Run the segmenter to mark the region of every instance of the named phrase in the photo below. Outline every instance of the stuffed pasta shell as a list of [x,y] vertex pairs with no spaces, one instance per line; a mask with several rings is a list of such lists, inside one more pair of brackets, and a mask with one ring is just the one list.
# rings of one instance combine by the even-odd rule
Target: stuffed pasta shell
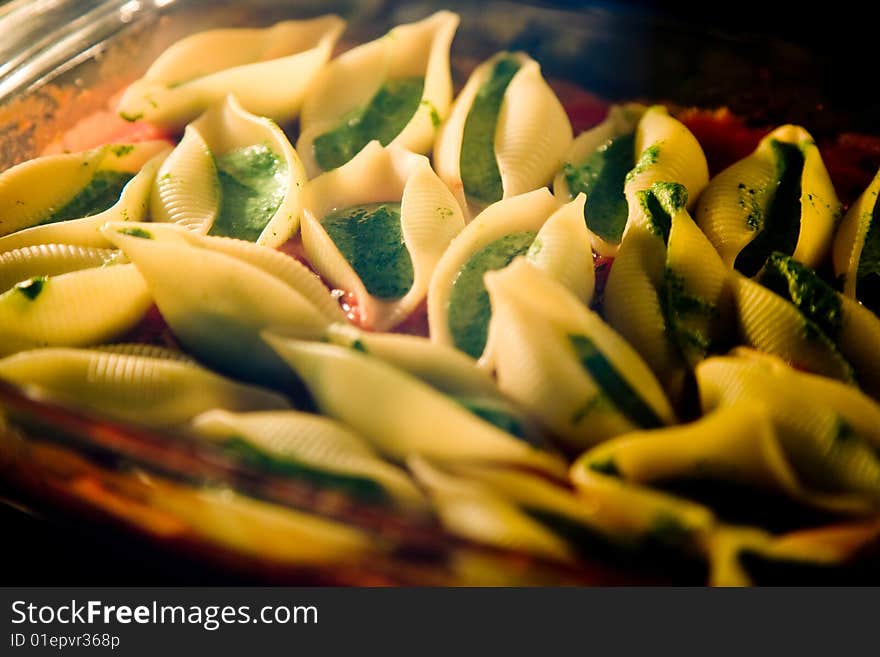
[[850,208],[841,223],[834,241],[832,255],[835,274],[842,283],[843,293],[848,297],[856,299],[872,310],[876,315],[880,316],[880,203],[877,198],[880,194],[880,170],[868,187]]
[[157,426],[176,426],[187,422],[197,415],[218,407],[236,411],[284,409],[289,407],[289,402],[279,394],[222,377],[187,359],[156,352],[142,356],[135,352],[92,349],[46,348],[24,351],[0,360],[0,379],[50,394],[54,397],[121,420]]
[[769,355],[734,355],[707,359],[698,365],[696,372],[701,404],[705,411],[734,406],[744,401],[760,405],[769,416],[780,443],[804,487],[860,501],[863,508],[875,509],[880,502],[880,461],[877,450],[880,439],[880,406],[855,388],[827,378],[796,371]]
[[633,222],[643,222],[642,208],[639,193],[657,182],[675,183],[684,187],[688,208],[693,208],[697,198],[708,182],[708,167],[701,147],[691,132],[662,106],[646,107],[634,104],[612,107],[605,121],[577,137],[564,157],[563,164],[553,182],[554,193],[562,200],[573,198],[579,193],[585,193],[584,218],[591,234],[593,248],[598,254],[611,257],[615,255],[625,231]]
[[242,239],[275,248],[286,242],[298,228],[301,210],[301,191],[306,178],[302,163],[281,129],[273,121],[246,112],[234,96],[229,95],[187,126],[184,136],[159,169],[151,200],[151,212],[154,221],[180,224],[198,233]]
[[728,271],[711,244],[691,218],[686,208],[688,198],[686,188],[678,183],[654,183],[651,188],[636,193],[644,223],[631,226],[619,248],[605,288],[604,311],[609,324],[633,345],[662,382],[673,399],[680,400],[688,371],[711,351],[722,351],[730,339],[726,327],[731,318],[731,307],[727,282]]
[[[692,489],[732,486],[741,491],[752,490],[752,496],[740,495],[745,501],[740,513],[749,514],[748,505],[755,495],[771,493],[788,498],[801,505],[844,514],[868,514],[876,510],[878,503],[876,496],[827,490],[798,471],[773,424],[771,416],[762,405],[743,400],[720,408],[687,425],[630,433],[601,444],[581,456],[573,469],[595,469],[644,485],[663,487],[690,485]],[[755,514],[755,522],[768,513],[768,504]]]
[[0,254],[0,357],[22,350],[50,346],[89,346],[115,339],[134,327],[144,316],[152,302],[146,283],[133,264],[120,264],[120,254],[112,250],[61,244],[47,244],[15,249]]
[[[67,222],[100,215],[100,221],[136,219],[127,214],[143,214],[143,186],[151,184],[155,169],[151,167],[137,182],[132,180],[151,159],[167,152],[168,143],[161,140],[132,144],[110,144],[86,151],[41,157],[16,165],[0,174],[0,241],[3,250],[36,244],[44,240],[66,243],[74,242],[65,233],[69,229],[75,232],[82,224],[72,224]],[[87,222],[87,234],[93,241],[81,244],[85,246],[106,246],[100,240],[94,241],[94,233],[100,225],[93,222]],[[33,227],[39,227],[40,232],[10,236]],[[120,199],[129,182],[134,183],[129,194]],[[59,227],[47,227],[62,221]]]
[[523,53],[500,52],[477,67],[456,99],[448,120],[442,127],[434,148],[434,165],[439,175],[456,196],[469,219],[490,204],[540,188],[550,182],[572,137],[571,125],[563,107],[541,74],[539,64]]
[[448,113],[452,98],[452,83],[449,58],[450,45],[460,19],[452,12],[440,11],[419,22],[397,26],[383,37],[345,52],[327,65],[318,77],[305,100],[300,120],[301,132],[296,145],[310,177],[341,166],[350,160],[370,142],[377,139],[383,146],[391,144],[419,153],[427,153],[434,142],[435,132]]
[[123,251],[146,282],[152,297],[175,336],[190,352],[219,370],[252,380],[279,385],[290,383],[289,370],[261,340],[259,332],[271,326],[302,337],[319,338],[330,323],[344,319],[339,306],[316,275],[296,260],[280,252],[241,240],[200,235],[175,225],[146,223],[107,224],[103,229],[104,236]]
[[842,380],[858,382],[868,393],[877,396],[880,389],[880,367],[875,356],[880,345],[880,320],[862,305],[838,293],[812,270],[790,257],[774,251],[769,257],[756,282],[733,272],[731,278],[740,335],[746,344],[779,356],[791,363],[808,370]]
[[453,196],[433,171],[427,159],[395,146],[384,148],[374,140],[347,164],[310,180],[305,189],[301,239],[309,262],[329,284],[352,295],[356,309],[351,318],[362,326],[377,330],[389,330],[407,318],[425,298],[433,272],[448,245],[464,226],[462,214]]
[[841,207],[818,148],[809,133],[799,126],[787,125],[776,129],[764,138],[752,154],[727,168],[712,180],[699,201],[696,216],[698,224],[719,252],[726,265],[749,277],[756,275],[772,252],[777,251],[794,258],[810,267],[817,267],[828,253],[834,229]]
[[365,440],[343,425],[328,418],[292,410],[237,413],[216,409],[193,418],[192,426],[199,435],[219,446],[242,462],[260,470],[308,482],[324,488],[346,492],[363,501],[396,506],[413,511],[426,511],[426,501],[412,480],[400,469],[381,459]]
[[171,146],[167,145],[146,162],[134,176],[121,190],[118,200],[104,211],[80,218],[40,224],[0,237],[0,253],[32,248],[39,248],[53,244],[73,246],[89,249],[106,249],[112,246],[99,230],[106,222],[127,221],[138,222],[147,220],[152,187],[159,167],[171,150]]
[[484,281],[485,272],[504,268],[517,256],[524,255],[533,265],[566,285],[583,303],[588,304],[592,298],[595,276],[588,234],[581,218],[584,196],[562,206],[547,189],[540,189],[492,204],[472,221],[452,243],[437,265],[428,291],[428,316],[432,340],[453,346],[474,358],[481,358],[484,365],[491,368],[491,356],[487,350],[487,340],[492,311]]
[[555,454],[542,448],[540,437],[521,432],[522,424],[512,421],[509,412],[474,405],[434,387],[358,348],[289,339],[266,333],[265,338],[290,365],[305,383],[317,408],[323,413],[351,427],[390,458],[401,462],[414,454],[437,460],[494,462],[535,469],[557,477],[565,474],[564,462]]
[[493,314],[489,336],[500,389],[527,409],[561,440],[575,448],[582,448],[637,428],[652,428],[674,423],[675,416],[663,390],[646,364],[627,342],[563,286],[542,273],[524,259],[518,259],[504,270],[488,273],[485,278]]
[[175,43],[160,55],[141,78],[128,87],[119,101],[117,109],[121,117],[131,121],[142,120],[174,130],[181,129],[213,104],[222,101],[229,92],[239,97],[246,111],[281,122],[290,121],[298,115],[307,91],[331,55],[334,46],[346,23],[338,16],[328,15],[308,20],[285,21],[263,29],[241,28],[211,30],[191,35]]

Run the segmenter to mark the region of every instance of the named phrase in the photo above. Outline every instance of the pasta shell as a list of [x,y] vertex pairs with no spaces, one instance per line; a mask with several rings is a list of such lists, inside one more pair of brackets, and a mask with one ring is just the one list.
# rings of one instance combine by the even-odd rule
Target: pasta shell
[[619,542],[672,549],[679,553],[696,555],[702,552],[705,541],[717,528],[716,518],[707,507],[673,495],[655,490],[605,474],[593,469],[582,467],[577,461],[571,471],[571,481],[592,512],[591,521]]
[[446,472],[422,457],[412,456],[407,463],[418,480],[427,490],[445,529],[452,534],[480,543],[569,563],[575,562],[575,554],[571,546],[564,540],[505,497],[485,484],[451,474]]
[[[167,155],[168,142],[158,140],[133,144],[110,144],[83,152],[41,157],[21,163],[0,174],[0,249],[5,251],[46,241],[72,242],[84,246],[107,246],[99,241],[73,242],[67,238],[68,230],[93,236],[95,216],[86,225],[90,228],[82,232],[81,225],[67,222],[91,215],[99,215],[104,222],[116,215],[122,220],[127,220],[123,213],[141,213],[143,186],[155,170],[151,166],[137,182],[131,180],[152,158]],[[128,181],[130,192],[117,202],[120,193]],[[11,236],[26,229],[33,229],[34,233]],[[65,222],[56,227],[54,222]]]
[[[489,355],[485,348],[491,310],[482,279],[484,272],[491,268],[504,267],[517,255],[526,253],[547,221],[561,206],[545,188],[493,204],[484,211],[453,240],[435,268],[428,293],[428,316],[431,339],[439,343],[454,346],[475,358]],[[553,232],[560,236],[565,221],[561,221]],[[532,255],[549,267],[549,262],[541,258],[540,253]],[[564,273],[565,265],[559,264],[559,271]],[[578,244],[574,242],[572,251],[576,251]],[[483,364],[490,364],[487,357]]]
[[228,95],[224,102],[215,104],[187,128],[181,141],[160,167],[152,193],[151,210],[154,221],[180,224],[198,233],[241,238],[269,247],[279,247],[298,229],[301,210],[301,189],[305,181],[305,173],[301,161],[281,129],[273,122],[245,111],[234,96]]
[[745,401],[723,407],[688,425],[627,434],[599,445],[580,457],[573,467],[611,471],[624,479],[646,485],[669,482],[707,479],[744,485],[781,494],[808,505],[842,513],[870,513],[876,509],[877,500],[863,495],[839,494],[805,486],[786,455],[766,410],[753,402]]
[[880,399],[880,349],[880,318],[859,303],[839,294],[842,314],[841,332],[839,338],[839,347],[843,356],[853,365],[859,385],[869,394],[876,399]]
[[383,37],[347,51],[329,63],[321,72],[305,99],[300,120],[301,133],[296,145],[310,177],[344,164],[372,140],[378,140],[385,146],[392,144],[417,153],[428,153],[433,143],[437,127],[447,116],[452,98],[452,84],[449,60],[450,46],[460,18],[452,12],[440,11],[418,22],[397,26]]
[[[563,164],[553,180],[553,192],[561,201],[566,202],[576,197],[585,181],[579,181],[579,175],[586,172],[590,189],[588,199],[592,196],[596,183],[609,187],[619,188],[619,194],[603,196],[604,191],[600,191],[595,202],[588,203],[583,210],[584,218],[589,229],[593,250],[602,255],[611,256],[615,254],[626,223],[627,208],[624,187],[626,174],[633,168],[638,155],[635,151],[635,134],[638,123],[647,108],[640,104],[612,105],[605,120],[593,128],[582,133],[574,140],[563,158]],[[618,233],[612,220],[615,200],[623,216],[623,222]],[[589,166],[591,158],[601,158],[597,166]],[[624,161],[619,164],[627,170],[618,170],[618,157]],[[595,220],[590,215],[598,204]]]
[[[358,311],[358,323],[373,330],[389,330],[407,318],[425,298],[432,273],[448,245],[465,225],[455,199],[433,172],[427,159],[394,146],[384,148],[373,141],[349,162],[310,181],[304,194],[303,244],[308,260],[318,273],[333,286],[355,295]],[[378,214],[384,207],[391,226],[377,223]],[[399,227],[390,205],[399,201]],[[328,231],[328,220],[334,224],[334,238]]]
[[375,502],[389,503],[416,509],[425,505],[424,497],[404,472],[382,460],[363,439],[341,424],[320,416],[294,411],[269,411],[246,413],[233,413],[223,410],[214,410],[198,416],[193,421],[194,428],[201,435],[226,447],[233,453],[263,469],[311,481],[321,486],[347,491],[356,497]]
[[[474,70],[455,102],[448,120],[442,127],[434,147],[434,165],[439,176],[454,193],[469,220],[489,204],[537,189],[550,183],[572,141],[572,128],[566,113],[553,91],[542,77],[539,64],[525,54],[501,52],[481,64]],[[470,152],[471,147],[479,151],[479,160]],[[462,170],[463,163],[472,169]]]
[[780,251],[813,268],[821,264],[829,249],[833,229],[840,212],[840,205],[818,149],[809,133],[797,126],[787,125],[778,128],[765,137],[751,155],[730,166],[713,179],[700,199],[696,216],[697,222],[718,251],[728,267],[735,267],[747,276],[754,276],[772,251]]
[[281,122],[291,121],[298,115],[307,91],[331,55],[333,47],[345,26],[345,21],[332,14],[313,19],[281,22],[264,29],[240,28],[210,30],[191,35],[175,43],[160,55],[141,78],[128,87],[118,103],[118,112],[126,120],[143,120],[173,130],[178,130],[231,92],[241,100],[246,111]]
[[798,367],[844,381],[853,381],[852,366],[843,358],[832,340],[798,310],[793,304],[759,284],[733,271],[730,281],[737,317],[739,334],[745,344],[778,356]]
[[631,347],[593,312],[583,305],[564,287],[542,274],[521,258],[502,271],[488,273],[485,278],[493,309],[491,337],[499,387],[568,444],[579,449],[636,428],[674,423],[675,418],[663,391],[648,367]]
[[207,410],[220,407],[235,411],[282,409],[290,407],[284,397],[266,390],[232,381],[189,362],[166,358],[156,358],[85,349],[47,348],[23,352],[0,360],[0,378],[19,385],[34,386],[66,401],[130,422],[167,426],[180,424]]
[[[705,411],[720,407],[729,407],[741,401],[748,401],[761,405],[769,414],[786,452],[805,485],[831,492],[854,493],[880,501],[880,463],[874,446],[878,444],[878,425],[870,426],[869,417],[877,418],[877,409],[864,418],[853,417],[853,410],[871,407],[855,388],[847,393],[843,384],[827,381],[818,385],[816,379],[782,366],[774,366],[761,358],[714,357],[699,363],[696,373],[702,405]],[[824,398],[814,398],[813,394],[822,389],[834,391]]]
[[290,340],[267,334],[265,338],[291,366],[306,384],[316,405],[321,412],[351,427],[394,460],[403,460],[416,453],[431,459],[500,462],[532,468],[557,475],[564,470],[564,464],[557,456],[532,446],[473,414],[437,390],[380,360],[351,349],[333,345]]
[[0,293],[4,292],[17,283],[37,276],[54,276],[82,269],[97,267],[112,263],[119,253],[109,249],[73,246],[66,244],[41,244],[0,253]]
[[40,276],[20,282],[0,296],[0,357],[25,349],[46,346],[86,346],[108,341],[134,327],[141,319],[151,305],[151,298],[144,280],[133,265],[117,265],[106,267],[91,268],[53,276]]
[[637,349],[674,399],[680,398],[688,369],[724,341],[723,320],[729,319],[731,309],[726,287],[728,271],[710,243],[695,224],[686,209],[687,194],[680,184],[654,183],[651,188],[638,193],[646,223],[635,225],[626,233],[607,280],[604,299],[605,316],[610,324]]
[[496,396],[500,393],[491,375],[477,365],[475,361],[458,350],[418,336],[361,331],[348,324],[333,324],[328,328],[327,337],[330,342],[355,349],[376,357],[448,394],[464,396]]
[[880,315],[880,299],[877,293],[877,280],[880,275],[880,264],[876,255],[880,250],[880,205],[877,201],[880,190],[880,170],[868,187],[849,209],[839,227],[833,243],[832,257],[835,275],[842,281],[842,290],[845,295],[863,302],[876,314]]
[[[286,385],[290,378],[289,370],[261,340],[259,331],[272,327],[302,337],[319,338],[329,323],[343,319],[340,310],[318,279],[307,268],[288,256],[248,242],[196,235],[178,226],[158,224],[126,224],[105,225],[103,234],[121,249],[140,271],[165,321],[187,350],[219,370],[257,381]],[[182,284],[183,264],[186,284]]]
[[627,229],[644,219],[638,197],[638,192],[650,188],[654,183],[670,182],[682,185],[685,189],[688,209],[693,209],[698,198],[709,182],[707,162],[699,143],[691,132],[679,121],[668,114],[668,110],[662,106],[652,106],[643,114],[636,130],[635,146],[638,157],[634,169],[627,175],[625,191],[630,212],[627,221]]

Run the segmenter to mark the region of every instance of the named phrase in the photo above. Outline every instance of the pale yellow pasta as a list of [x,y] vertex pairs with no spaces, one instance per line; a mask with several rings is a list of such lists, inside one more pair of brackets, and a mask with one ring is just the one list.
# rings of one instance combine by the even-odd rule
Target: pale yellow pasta
[[[382,147],[375,140],[346,164],[309,181],[304,192],[304,213],[302,227],[302,242],[310,263],[332,286],[354,294],[357,301],[361,324],[374,330],[389,330],[407,318],[425,298],[432,275],[448,245],[464,227],[464,220],[455,199],[433,171],[427,159],[396,146]],[[412,265],[413,279],[411,287],[398,299],[381,298],[370,293],[361,278],[322,225],[322,220],[333,211],[381,202],[400,202],[400,232]]]
[[675,417],[662,389],[644,361],[618,334],[565,288],[542,273],[524,259],[518,259],[504,269],[485,276],[493,311],[489,337],[500,388],[527,409],[557,436],[571,446],[582,448],[639,427],[658,426],[675,422]]
[[267,28],[230,28],[199,32],[174,43],[157,58],[143,76],[128,87],[118,103],[117,110],[128,121],[142,120],[174,130],[181,129],[210,106],[232,93],[239,97],[246,111],[281,122],[290,121],[298,115],[305,96],[318,74],[330,57],[333,47],[345,26],[345,21],[332,14],[312,19],[281,22]]
[[115,418],[141,424],[167,426],[181,424],[206,411],[217,408],[239,411],[281,409],[289,408],[289,402],[279,394],[224,378],[194,363],[172,358],[143,356],[92,349],[47,348],[24,351],[0,360],[0,378]]
[[[697,222],[716,248],[727,266],[736,268],[752,277],[762,266],[764,258],[775,250],[781,250],[810,267],[817,267],[829,251],[833,230],[841,207],[818,149],[810,134],[800,126],[784,125],[767,135],[752,154],[727,168],[714,178],[700,198],[696,214]],[[764,232],[771,223],[775,225],[776,237],[768,237]]]
[[514,61],[518,68],[504,91],[494,130],[493,150],[503,192],[500,200],[529,192],[549,184],[561,164],[562,158],[572,139],[572,130],[567,114],[553,91],[542,76],[539,64],[524,53],[501,52],[482,63],[473,71],[456,99],[448,120],[443,124],[434,146],[433,161],[438,174],[456,196],[468,220],[479,213],[487,204],[483,199],[467,198],[461,170],[462,146],[467,121],[475,99],[485,83],[489,81],[498,62],[504,60]]
[[452,83],[449,59],[450,46],[459,22],[458,15],[448,11],[440,11],[420,21],[397,26],[380,38],[349,50],[330,62],[317,77],[304,102],[300,119],[301,132],[296,144],[310,178],[318,175],[323,169],[315,155],[315,140],[344,123],[352,114],[369,103],[387,81],[418,76],[424,79],[420,102],[415,112],[400,132],[384,145],[395,145],[417,153],[428,153],[433,145],[438,123],[447,117],[452,100]]

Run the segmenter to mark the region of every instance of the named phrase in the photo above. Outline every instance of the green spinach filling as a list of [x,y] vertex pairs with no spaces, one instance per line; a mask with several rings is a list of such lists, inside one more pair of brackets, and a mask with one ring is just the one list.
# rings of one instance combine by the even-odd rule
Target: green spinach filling
[[334,488],[350,494],[359,499],[377,502],[384,502],[388,500],[388,494],[381,485],[369,478],[352,474],[340,473],[319,469],[313,466],[290,459],[277,456],[255,446],[242,437],[233,437],[223,442],[224,449],[242,463],[264,473],[301,480],[318,487]]
[[134,174],[127,172],[107,170],[102,170],[96,172],[89,183],[80,190],[73,198],[60,208],[54,211],[40,223],[46,224],[81,218],[98,214],[112,207],[118,200],[125,185],[133,178]]
[[460,157],[460,171],[465,193],[468,197],[487,205],[503,198],[503,187],[494,147],[495,134],[498,117],[507,87],[521,66],[513,57],[503,57],[496,62],[489,78],[479,89],[467,116],[463,132]]
[[461,269],[453,282],[448,307],[448,326],[456,347],[475,358],[481,355],[485,347],[489,322],[491,317],[491,306],[488,293],[483,282],[485,272],[505,268],[516,256],[526,254],[536,235],[534,231],[523,231],[505,236],[490,243],[474,254]]
[[562,170],[572,198],[583,191],[587,198],[584,208],[585,221],[592,232],[608,242],[619,243],[627,221],[628,207],[624,192],[624,186],[627,173],[635,167],[635,133],[630,133],[609,139],[598,148],[582,163],[576,166],[566,162]]
[[313,144],[315,158],[323,170],[331,170],[348,162],[372,140],[377,140],[385,147],[401,133],[418,109],[424,89],[424,77],[408,77],[388,80],[366,105],[351,112],[343,118],[338,126],[316,138]]
[[568,337],[578,359],[586,371],[601,389],[602,395],[630,421],[643,428],[655,428],[663,426],[663,422],[630,384],[605,357],[598,349],[592,340],[583,335],[569,335]]
[[[750,201],[751,210],[749,217],[750,223],[758,232],[754,239],[742,249],[735,261],[735,268],[746,276],[752,277],[756,275],[772,252],[777,251],[787,255],[793,254],[799,237],[801,213],[801,179],[805,160],[799,146],[771,139],[770,145],[774,154],[776,165],[776,187],[768,190],[747,190],[741,184],[741,192],[749,192],[754,199]],[[764,208],[764,213],[759,212],[759,208]]]
[[860,257],[856,275],[856,297],[876,314],[880,314],[880,202],[876,199]]
[[782,253],[774,252],[769,257],[758,282],[796,306],[806,319],[832,341],[836,343],[841,333],[843,319],[841,302],[835,290],[825,282],[811,269]]
[[401,204],[388,202],[362,205],[339,210],[328,215],[322,220],[322,225],[341,253],[357,274],[370,294],[381,299],[396,299],[405,295],[412,287],[414,276],[412,260],[403,238],[401,223]]
[[287,192],[287,164],[265,145],[252,145],[227,152],[215,159],[221,195],[220,209],[210,230],[209,235],[231,237],[256,242],[282,203]]

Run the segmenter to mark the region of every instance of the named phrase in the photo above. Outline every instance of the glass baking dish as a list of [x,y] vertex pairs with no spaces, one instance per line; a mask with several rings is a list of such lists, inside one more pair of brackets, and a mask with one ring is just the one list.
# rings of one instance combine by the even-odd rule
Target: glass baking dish
[[[849,132],[880,134],[880,122],[858,91],[834,89],[830,61],[812,44],[775,38],[768,34],[706,30],[703,24],[652,15],[637,4],[409,2],[382,1],[227,2],[119,0],[98,2],[10,2],[0,10],[0,170],[58,147],[59,139],[84,122],[106,118],[109,101],[143,72],[161,51],[185,35],[215,27],[267,26],[280,20],[336,13],[349,21],[339,49],[380,36],[395,24],[417,20],[442,7],[457,11],[462,18],[453,49],[453,75],[459,85],[476,62],[501,49],[522,49],[534,56],[565,102],[567,92],[581,101],[567,106],[576,131],[594,123],[605,104],[571,92],[578,87],[606,101],[641,100],[712,109],[726,107],[756,126],[793,121],[810,125],[817,138],[840,145],[863,159],[862,170],[877,170],[880,153],[847,138]],[[599,559],[570,568],[506,550],[487,548],[448,536],[434,521],[389,511],[301,482],[263,474],[192,438],[106,420],[0,381],[0,495],[59,528],[82,523],[146,560],[157,560],[170,583],[192,581],[185,571],[198,563],[209,582],[356,584],[538,584],[703,583],[706,572],[688,565],[676,572]],[[207,485],[244,492],[252,499],[357,526],[374,538],[374,549],[354,556],[306,563],[289,558],[230,522],[192,517],[171,505],[155,506],[156,490],[169,498],[192,495]],[[204,504],[227,505],[234,516],[236,500],[221,496]],[[858,185],[839,191],[850,202]],[[134,572],[115,583],[139,581]]]

